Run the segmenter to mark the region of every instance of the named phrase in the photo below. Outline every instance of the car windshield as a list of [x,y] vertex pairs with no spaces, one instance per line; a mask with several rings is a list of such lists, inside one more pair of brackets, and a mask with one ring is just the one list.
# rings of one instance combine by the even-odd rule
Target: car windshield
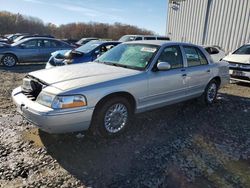
[[80,48],[75,49],[75,51],[79,51],[84,53],[88,53],[93,50],[97,47],[101,45],[103,43],[99,41],[91,41],[87,43],[82,46],[78,47]]
[[25,39],[23,39],[16,42],[14,42],[10,45],[13,46],[17,46],[22,43],[29,40]]
[[250,55],[250,45],[245,45],[236,50],[233,54],[243,54],[241,55],[245,54]]
[[144,70],[146,67],[150,62],[154,55],[157,51],[158,50],[158,46],[154,45],[142,44],[120,44],[112,49],[105,53],[96,60],[96,62],[101,62],[109,65],[118,66],[126,68],[130,68],[140,70]]
[[16,42],[20,40],[20,38],[21,40],[23,36],[20,36],[16,38],[12,41],[15,42]]

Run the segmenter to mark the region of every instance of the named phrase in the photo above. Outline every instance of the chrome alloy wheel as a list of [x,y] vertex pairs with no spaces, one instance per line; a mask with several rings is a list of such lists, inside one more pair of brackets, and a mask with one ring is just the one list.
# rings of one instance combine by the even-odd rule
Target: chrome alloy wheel
[[208,102],[212,103],[215,99],[216,97],[217,90],[217,86],[216,83],[211,83],[208,88],[207,93],[207,98]]
[[3,64],[6,66],[11,67],[15,65],[16,63],[16,59],[12,56],[7,55],[7,57],[6,55],[3,59]]
[[108,109],[105,115],[104,120],[104,125],[107,131],[111,133],[116,133],[120,131],[126,124],[128,119],[128,111],[127,107],[123,104],[121,103],[117,103],[108,108]]

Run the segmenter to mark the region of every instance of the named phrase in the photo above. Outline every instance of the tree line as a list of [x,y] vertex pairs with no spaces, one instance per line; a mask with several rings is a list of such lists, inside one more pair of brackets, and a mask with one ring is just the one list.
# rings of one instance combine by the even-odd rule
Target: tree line
[[87,23],[81,23],[83,22],[65,24],[58,26],[52,23],[45,24],[41,19],[34,17],[17,14],[12,13],[4,11],[0,11],[0,35],[3,35],[13,33],[19,33],[42,34],[49,34],[54,36],[57,38],[79,39],[85,37],[93,37],[110,39],[117,40],[122,36],[126,34],[153,34],[153,32],[145,29],[138,28],[138,27],[126,24],[118,23],[111,24],[91,22]]

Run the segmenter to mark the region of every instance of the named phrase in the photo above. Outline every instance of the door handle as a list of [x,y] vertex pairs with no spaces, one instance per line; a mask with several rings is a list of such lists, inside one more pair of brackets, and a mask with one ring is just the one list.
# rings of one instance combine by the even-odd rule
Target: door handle
[[182,74],[183,77],[186,77],[188,75],[186,74]]
[[212,71],[209,69],[205,72],[210,73]]

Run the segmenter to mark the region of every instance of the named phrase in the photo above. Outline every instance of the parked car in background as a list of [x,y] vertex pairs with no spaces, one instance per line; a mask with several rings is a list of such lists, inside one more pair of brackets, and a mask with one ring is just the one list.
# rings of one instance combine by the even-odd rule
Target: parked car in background
[[13,42],[17,37],[25,35],[30,35],[27,33],[17,33],[13,34],[8,34],[4,36],[7,38],[8,42],[6,43],[13,43]]
[[102,41],[96,40],[98,41],[91,41],[83,45],[78,48],[71,50],[67,50],[57,51],[53,53],[52,54],[49,60],[46,65],[46,68],[51,68],[55,66],[59,66],[71,64],[82,63],[92,61],[96,59],[96,58],[120,43],[121,42],[111,41]]
[[14,43],[27,38],[42,37],[50,38],[54,38],[54,36],[48,35],[41,35],[36,34],[32,35],[23,35],[16,38],[13,42]]
[[250,43],[242,46],[236,50],[232,53],[231,53],[222,60],[229,62],[229,71],[231,79],[231,80],[243,82],[250,83]]
[[216,99],[218,89],[229,82],[228,63],[213,63],[208,53],[201,47],[190,44],[173,42],[153,41],[138,41],[134,42],[121,43],[101,56],[94,62],[73,65],[47,69],[29,73],[23,80],[23,85],[15,89],[12,94],[13,100],[17,106],[21,114],[44,131],[52,133],[61,133],[85,130],[90,128],[94,133],[103,136],[110,137],[115,136],[123,132],[128,125],[132,114],[146,111],[193,98],[200,97],[206,104],[212,104]]
[[91,37],[89,38],[83,38],[78,41],[75,43],[77,47],[79,47],[93,40],[98,40],[98,38]]
[[170,39],[169,37],[163,36],[147,35],[126,35],[122,36],[119,40],[121,42],[135,41],[144,40],[162,40],[169,41]]
[[61,39],[61,41],[65,42],[71,45],[71,46],[78,47],[78,45],[76,45],[76,42],[79,40],[73,39]]
[[0,38],[0,42],[3,43],[9,43],[8,39],[6,37],[2,36]]
[[65,49],[68,50],[73,48],[68,44],[58,40],[50,38],[42,37],[36,37],[34,38],[27,38],[12,44],[7,44],[0,46],[0,59],[2,64],[8,67],[12,67],[16,65],[16,63],[31,62],[47,62],[52,52]]
[[214,62],[218,62],[224,58],[225,56],[225,51],[220,47],[215,45],[212,45],[208,46],[204,46],[204,49],[209,53],[211,57]]

